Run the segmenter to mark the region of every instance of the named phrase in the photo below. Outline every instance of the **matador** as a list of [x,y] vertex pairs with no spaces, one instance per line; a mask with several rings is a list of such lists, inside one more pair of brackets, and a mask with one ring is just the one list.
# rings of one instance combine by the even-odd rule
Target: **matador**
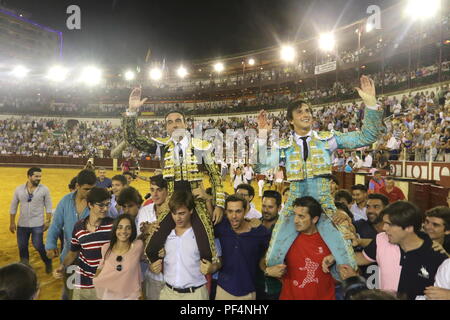
[[[312,130],[313,118],[313,112],[307,102],[299,100],[290,105],[287,110],[287,119],[292,130],[291,135],[274,146],[266,159],[260,159],[257,167],[258,171],[263,172],[282,163],[285,164],[287,179],[290,183],[290,195],[284,207],[274,228],[266,259],[267,267],[282,264],[289,249],[298,234],[294,224],[294,212],[292,204],[295,199],[304,196],[312,196],[320,202],[326,214],[322,215],[317,225],[320,234],[335,257],[337,265],[350,265],[356,270],[357,266],[352,245],[345,235],[351,225],[337,224],[333,222],[336,210],[330,190],[330,178],[332,171],[331,153],[337,149],[353,149],[370,145],[376,141],[384,127],[382,121],[384,111],[377,105],[374,82],[364,75],[361,79],[361,88],[356,88],[365,105],[365,114],[361,131],[345,133],[317,131]],[[266,142],[262,137],[261,132],[272,129],[272,123],[268,119],[266,112],[262,110],[258,117],[258,126],[261,137],[258,142],[259,148],[267,148]],[[333,277],[340,279],[336,268],[332,269]]]
[[[181,111],[172,111],[166,114],[165,123],[168,137],[164,138],[158,137],[146,137],[137,133],[137,111],[145,103],[146,99],[141,100],[141,88],[135,88],[130,95],[129,107],[123,120],[123,126],[125,130],[125,138],[131,145],[142,151],[149,153],[159,148],[163,176],[168,182],[169,198],[174,191],[180,190],[192,192],[195,198],[195,209],[192,218],[192,225],[198,246],[201,258],[210,261],[217,262],[217,257],[213,229],[213,221],[217,221],[222,218],[225,198],[220,171],[217,165],[212,159],[210,152],[211,144],[204,140],[193,138],[187,134],[187,126],[184,115]],[[168,236],[175,226],[167,205],[158,218],[159,230],[151,235],[146,246],[146,253],[151,263],[159,259],[158,254],[163,247]],[[205,199],[199,196],[205,171],[207,172],[213,192],[212,202],[215,206],[211,213]],[[180,130],[184,132],[181,136],[177,134]]]

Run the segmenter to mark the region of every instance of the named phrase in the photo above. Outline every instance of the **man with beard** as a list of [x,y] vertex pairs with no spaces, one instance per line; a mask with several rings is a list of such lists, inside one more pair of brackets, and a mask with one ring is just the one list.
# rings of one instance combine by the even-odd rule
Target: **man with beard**
[[282,264],[266,267],[265,274],[282,280],[282,288],[280,296],[280,300],[335,300],[335,282],[332,276],[326,272],[321,267],[326,259],[332,258],[331,252],[318,231],[317,224],[323,212],[323,210],[319,202],[313,198],[308,197],[297,198],[293,203],[295,215],[294,221],[295,227],[299,234],[289,249],[288,253],[285,260]]
[[354,221],[363,220],[367,220],[366,206],[367,202],[367,189],[365,185],[361,184],[358,184],[351,187],[352,193],[352,195],[354,202],[350,209],[352,212],[354,216]]
[[[282,207],[282,196],[278,191],[268,190],[263,193],[262,202],[262,225],[271,232],[273,229],[278,219],[278,215]],[[256,300],[278,300],[281,289],[281,283],[279,280],[269,276],[264,275],[263,269],[264,271],[266,269],[264,261],[261,262],[264,264],[257,272],[256,289]]]
[[[96,176],[94,172],[90,170],[83,170],[78,173],[76,180],[76,187],[75,191],[68,194],[63,197],[58,204],[53,215],[52,223],[49,228],[46,240],[45,247],[48,258],[52,259],[59,256],[61,264],[70,250],[70,246],[73,230],[75,225],[79,220],[84,219],[89,215],[90,211],[87,201],[88,192],[95,187],[96,180]],[[64,284],[62,300],[70,300],[73,292],[68,280],[74,268],[68,268],[64,274]],[[57,240],[62,231],[64,234],[64,246],[61,254],[57,248]]]
[[389,199],[385,196],[381,194],[374,193],[368,195],[368,198],[366,208],[366,212],[368,220],[364,220],[362,219],[355,222],[356,233],[359,235],[360,239],[358,239],[359,244],[364,247],[368,245],[371,240],[375,239],[377,234],[383,231],[383,221],[380,215],[381,211],[389,204]]
[[[384,223],[380,214],[385,207],[389,204],[389,200],[385,195],[374,193],[368,195],[366,210],[368,220],[361,219],[354,223],[356,229],[356,233],[360,236],[357,240],[356,238],[357,246],[354,251],[360,252],[374,240],[376,239],[377,234],[383,232],[383,227]],[[367,279],[371,279],[375,268],[377,271],[376,262],[368,266],[362,266],[360,267],[362,275]]]
[[[35,167],[31,167],[27,173],[28,181],[24,184],[17,187],[10,207],[10,232],[14,234],[17,230],[17,240],[21,262],[25,264],[29,264],[29,253],[28,249],[30,234],[32,239],[32,244],[39,253],[46,267],[46,274],[52,273],[52,261],[47,257],[43,241],[43,234],[49,227],[51,221],[52,209],[52,205],[50,193],[48,188],[40,183],[42,176],[42,169]],[[16,227],[15,218],[19,202],[20,204],[20,216]],[[44,222],[44,208],[46,213]]]
[[111,179],[106,177],[106,170],[104,167],[100,167],[99,169],[98,167],[98,174],[97,179],[96,186],[101,188],[105,188],[111,191],[112,183]]
[[217,284],[217,290],[215,300],[256,300],[256,279],[258,267],[261,263],[270,241],[270,231],[261,225],[256,226],[250,221],[245,219],[245,213],[248,205],[247,200],[237,195],[232,195],[226,198],[225,206],[226,218],[221,221],[215,228],[215,234],[219,241],[222,253],[222,267],[219,273]]

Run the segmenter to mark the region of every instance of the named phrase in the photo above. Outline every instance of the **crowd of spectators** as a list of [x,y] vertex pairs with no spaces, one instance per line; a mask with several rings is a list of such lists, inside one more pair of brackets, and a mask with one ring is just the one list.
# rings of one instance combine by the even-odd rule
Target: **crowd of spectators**
[[60,119],[43,119],[31,120],[33,119],[21,118],[0,120],[0,155],[7,155],[36,156],[44,157],[51,156],[66,156],[74,158],[85,158],[95,156],[103,156],[104,150],[110,150],[120,137],[121,133],[120,128],[115,128],[107,121],[96,121],[91,123],[87,123],[74,121],[64,121]]
[[[291,77],[292,81],[271,89],[260,86],[252,91],[238,89],[226,96],[219,97],[212,92],[205,95],[193,95],[188,102],[184,99],[175,99],[171,102],[148,91],[150,100],[144,107],[143,111],[160,116],[176,106],[187,114],[200,115],[216,113],[256,111],[261,108],[268,109],[284,108],[294,97],[299,95],[313,104],[321,104],[356,99],[358,95],[354,89],[357,74],[343,72],[337,81],[316,86],[313,81],[305,82],[298,82],[299,77],[287,68],[279,71],[259,71],[257,78],[266,79],[263,74],[267,73],[267,79],[286,77]],[[47,84],[38,85],[10,83],[3,81],[0,85],[0,113],[39,115],[56,115],[106,117],[118,117],[126,110],[128,96],[131,89],[129,85],[111,83],[95,88],[85,89],[69,86],[56,89]],[[416,68],[409,73],[406,67],[387,67],[384,71],[370,74],[374,80],[377,87],[377,91],[387,93],[414,88],[438,82],[439,63]],[[450,79],[450,61],[443,61],[441,71],[441,82]],[[224,87],[237,85],[239,75],[234,78],[223,79],[213,86]]]
[[[430,161],[449,161],[450,151],[450,96],[448,86],[442,86],[435,91],[431,90],[404,95],[400,99],[395,96],[382,97],[379,101],[385,108],[386,133],[374,144],[371,156],[380,167],[387,167],[388,160],[401,160]],[[123,129],[105,120],[99,120],[91,122],[80,122],[76,120],[46,119],[34,119],[24,117],[0,120],[0,154],[5,155],[37,156],[104,157],[108,156],[109,152],[123,140]],[[364,114],[364,105],[355,102],[347,105],[333,104],[314,109],[314,130],[349,132],[360,130]],[[187,118],[188,127],[192,130],[197,126],[201,126],[203,130],[217,128],[225,134],[228,129],[257,129],[256,115],[203,120]],[[147,137],[164,136],[162,121],[147,120],[138,122],[138,133]],[[279,130],[281,138],[288,137],[290,130],[284,111],[270,114],[275,128]],[[148,155],[129,147],[122,153],[125,158],[131,154],[136,154],[140,160],[152,155]],[[363,160],[361,149],[359,159],[351,159],[354,167],[358,168]],[[336,159],[340,159],[339,155],[335,154]],[[349,161],[344,156],[345,164]]]

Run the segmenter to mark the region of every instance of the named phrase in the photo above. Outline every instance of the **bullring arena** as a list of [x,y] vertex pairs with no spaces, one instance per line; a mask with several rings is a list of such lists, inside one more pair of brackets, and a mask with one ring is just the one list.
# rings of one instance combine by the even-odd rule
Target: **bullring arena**
[[[45,273],[45,267],[40,258],[38,253],[33,247],[30,240],[30,264],[36,270],[40,284],[40,290],[39,300],[59,300],[61,296],[62,282]],[[56,191],[51,193],[54,209],[64,195],[68,193],[67,186],[72,178],[80,171],[79,169],[47,168],[43,168],[43,176],[42,183],[51,189]],[[9,177],[4,183],[5,192],[0,196],[0,204],[5,208],[9,208],[14,189],[26,179],[27,167],[0,167],[0,172]],[[20,260],[18,252],[16,236],[10,233],[7,228],[3,228],[0,232],[0,241],[2,244],[0,251],[0,267]],[[137,180],[133,183],[133,187],[137,188],[141,194],[147,194],[149,191],[149,183],[141,180]],[[2,225],[9,225],[9,215],[3,214],[0,219]],[[120,171],[114,172],[108,169],[107,176],[111,177],[116,174],[120,173]],[[54,268],[59,264],[58,260],[53,260]],[[152,172],[143,172],[142,174],[150,176]],[[255,201],[258,206],[261,203],[258,197]],[[228,192],[232,191],[232,188],[227,188]],[[55,190],[61,190],[60,192]]]
[[[43,9],[26,0],[16,6],[0,0],[0,175],[2,179],[0,201],[0,300],[21,300],[450,300],[450,0],[360,1],[334,0],[323,6],[321,1],[236,1],[227,12],[218,3],[173,9],[166,3],[133,5],[120,0],[100,9],[88,0],[64,9],[59,1]],[[43,237],[47,257],[52,258],[52,269],[29,241],[29,260],[19,248],[18,231],[42,234],[43,202],[35,199],[40,172],[52,198],[52,219]],[[50,235],[64,235],[67,247],[58,259]],[[17,186],[26,185],[16,191],[19,207],[13,225],[10,210]],[[67,279],[68,269],[73,266],[77,277],[73,287]],[[235,19],[249,22],[241,30],[229,22]],[[94,13],[96,20],[79,20],[82,12]],[[221,9],[227,26],[210,14]],[[75,176],[74,191],[67,186]],[[184,11],[193,16],[186,23]],[[112,13],[101,17],[98,10]],[[335,27],[326,23],[337,20]]]

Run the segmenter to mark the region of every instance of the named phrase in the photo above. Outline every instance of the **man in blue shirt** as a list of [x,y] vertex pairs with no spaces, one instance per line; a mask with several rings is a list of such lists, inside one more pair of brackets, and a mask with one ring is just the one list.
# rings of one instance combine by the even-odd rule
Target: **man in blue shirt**
[[109,190],[107,191],[111,191],[112,184],[112,180],[106,177],[106,169],[103,167],[99,167],[98,172],[98,177],[96,183],[96,187],[105,188]]
[[256,294],[256,274],[260,263],[264,256],[269,244],[271,232],[262,225],[254,228],[251,222],[244,219],[247,205],[247,200],[235,195],[227,197],[225,204],[225,208],[226,218],[215,227],[215,235],[219,239],[222,252],[222,267],[219,273],[216,300],[255,300]]
[[[48,231],[45,247],[48,258],[52,259],[59,255],[61,264],[67,254],[71,243],[73,229],[77,221],[84,219],[89,215],[89,209],[87,205],[87,196],[90,190],[95,186],[96,180],[95,173],[89,170],[81,170],[77,177],[76,191],[68,194],[61,199],[53,215],[53,219]],[[64,247],[60,256],[57,247],[57,240],[63,229],[64,233]],[[64,277],[64,281],[63,300],[68,300],[70,292],[67,286],[67,279],[69,275],[65,274]]]
[[353,161],[350,160],[345,167],[345,170],[343,170],[347,173],[351,173],[353,169],[352,167],[353,165]]
[[128,184],[126,177],[122,175],[116,175],[112,177],[112,186],[111,190],[112,194],[111,201],[111,205],[109,209],[108,216],[114,219],[118,217],[119,215],[123,213],[123,209],[117,204],[117,197],[118,199],[120,193]]

